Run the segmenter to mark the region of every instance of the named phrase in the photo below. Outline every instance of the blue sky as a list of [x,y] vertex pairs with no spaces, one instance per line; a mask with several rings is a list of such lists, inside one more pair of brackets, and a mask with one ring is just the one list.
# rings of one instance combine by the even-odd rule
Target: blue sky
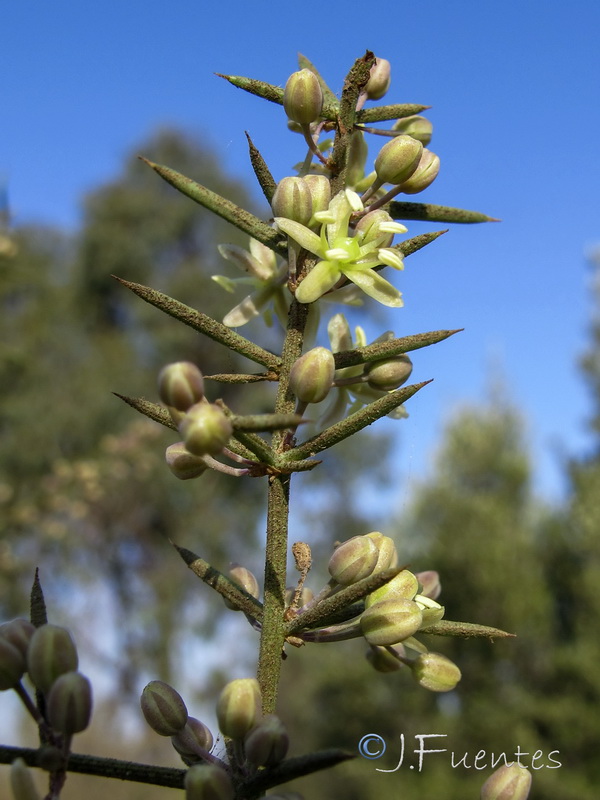
[[[298,137],[286,132],[282,109],[240,92],[214,76],[214,72],[246,75],[282,85],[295,68],[298,50],[315,62],[336,92],[349,66],[368,48],[392,62],[393,82],[386,102],[423,102],[435,127],[431,148],[442,157],[439,178],[418,200],[480,210],[504,220],[499,224],[457,227],[430,248],[408,260],[405,272],[392,278],[404,294],[405,306],[389,322],[398,335],[442,328],[466,328],[458,337],[415,355],[415,378],[436,380],[410,403],[411,418],[402,424],[397,466],[400,474],[417,479],[426,468],[444,419],[460,403],[488,398],[500,373],[507,393],[526,413],[529,439],[538,463],[536,485],[549,499],[561,492],[560,454],[585,452],[588,399],[575,362],[585,345],[590,306],[585,251],[600,240],[598,132],[600,128],[598,32],[600,28],[600,4],[592,0],[567,4],[547,1],[389,3],[379,0],[292,4],[148,0],[41,3],[25,0],[5,5],[2,13],[0,175],[8,184],[15,223],[38,221],[75,229],[83,193],[116,175],[125,155],[159,125],[175,125],[197,133],[215,146],[229,172],[252,181],[243,130],[248,130],[278,179],[289,173],[301,153]],[[409,222],[410,235],[425,229]]]

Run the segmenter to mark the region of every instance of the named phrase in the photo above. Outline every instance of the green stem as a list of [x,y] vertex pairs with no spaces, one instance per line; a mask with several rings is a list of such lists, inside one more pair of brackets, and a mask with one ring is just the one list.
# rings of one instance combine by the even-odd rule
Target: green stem
[[417,114],[430,108],[430,106],[415,104],[398,104],[394,105],[390,105],[374,107],[363,109],[356,114],[357,122],[361,124],[403,118]]
[[[284,619],[287,559],[290,486],[291,475],[270,475],[268,494],[264,581],[263,623],[261,635],[257,675],[262,694],[263,714],[274,713],[276,708],[286,624]],[[275,414],[293,414],[295,407],[294,397],[289,390],[289,376],[292,365],[301,354],[309,306],[300,304],[293,300],[290,308],[287,330],[282,350],[282,359],[279,385],[275,405]],[[274,431],[272,438],[272,449],[279,453],[287,447],[287,437],[283,431]]]
[[433,222],[468,224],[487,222],[496,222],[501,220],[493,218],[482,213],[453,207],[413,202],[392,201],[389,206],[389,213],[395,219],[428,221]]
[[166,181],[176,189],[191,199],[232,224],[236,227],[280,254],[285,256],[286,246],[283,237],[266,223],[246,210],[189,178],[165,166],[154,163],[140,156],[140,158],[153,169]]
[[382,417],[388,414],[409,399],[418,391],[432,381],[424,381],[388,393],[382,397],[297,446],[287,454],[287,460],[292,461],[310,458],[358,432]]
[[[106,777],[173,788],[183,788],[183,780],[186,769],[169,768],[114,759],[71,753],[68,758],[67,768],[69,772]],[[2,746],[0,748],[0,764],[10,764],[17,758],[22,758],[28,766],[37,767],[40,753],[38,749]]]
[[148,303],[192,328],[243,356],[270,369],[276,369],[279,361],[277,357],[209,316],[149,287],[113,276],[118,281]]
[[264,714],[275,713],[280,675],[285,632],[284,612],[285,602],[289,505],[290,475],[271,476],[269,481],[265,560],[263,614],[257,675],[262,695],[262,709]]

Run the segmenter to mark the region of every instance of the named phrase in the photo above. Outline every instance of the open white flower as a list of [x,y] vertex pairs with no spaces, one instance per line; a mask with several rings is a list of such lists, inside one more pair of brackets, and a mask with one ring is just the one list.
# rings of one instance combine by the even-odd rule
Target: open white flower
[[352,213],[363,210],[362,202],[356,192],[346,189],[332,199],[327,210],[314,215],[321,224],[320,236],[307,227],[295,221],[280,217],[275,218],[276,226],[308,251],[320,257],[319,261],[299,284],[295,294],[297,300],[302,303],[312,303],[335,287],[344,276],[370,297],[389,307],[399,307],[403,304],[400,292],[373,268],[384,264],[398,270],[404,269],[401,254],[397,249],[388,247],[394,234],[406,232],[406,228],[389,217],[384,221],[378,221],[376,234],[361,236],[357,231],[355,235],[349,228],[349,221]]
[[237,285],[250,285],[255,289],[224,316],[223,323],[229,327],[238,327],[244,325],[251,319],[262,313],[268,325],[272,324],[272,310],[285,327],[289,303],[289,295],[286,288],[287,269],[285,265],[278,266],[276,254],[269,248],[251,237],[248,251],[236,245],[219,245],[218,250],[221,255],[247,273],[249,277],[233,278],[213,274],[212,279],[228,292],[234,292]]

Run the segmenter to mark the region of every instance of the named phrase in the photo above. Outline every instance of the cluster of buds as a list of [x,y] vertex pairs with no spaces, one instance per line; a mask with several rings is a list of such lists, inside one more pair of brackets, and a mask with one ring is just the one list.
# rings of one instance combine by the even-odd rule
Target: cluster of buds
[[[92,708],[92,693],[90,681],[78,669],[78,656],[75,644],[69,630],[56,625],[44,624],[37,628],[26,619],[17,618],[0,626],[0,690],[13,689],[23,702],[27,710],[39,725],[47,744],[45,752],[57,769],[63,766],[68,755],[72,736],[86,729],[90,721]],[[13,766],[11,781],[15,800],[37,798],[36,789],[24,763],[18,760]],[[44,701],[37,708],[22,683],[26,673]]]
[[198,367],[190,362],[178,362],[167,365],[160,371],[158,382],[160,397],[167,407],[172,419],[184,439],[168,447],[166,453],[166,462],[172,473],[181,480],[196,478],[208,469],[215,469],[235,474],[245,474],[245,470],[236,470],[221,464],[212,457],[224,452],[233,432],[232,423],[221,406],[216,403],[209,403],[204,394],[204,378]]
[[[420,630],[429,629],[444,617],[444,608],[437,601],[441,588],[437,571],[414,573],[405,568],[398,570],[398,556],[394,541],[377,530],[345,541],[336,546],[328,564],[331,580],[317,595],[303,585],[311,560],[304,558],[304,568],[295,558],[302,577],[299,587],[288,589],[286,619],[294,621],[294,632],[289,641],[297,645],[307,642],[323,643],[361,637],[369,644],[367,659],[378,672],[393,672],[407,665],[418,685],[431,691],[444,692],[454,689],[462,676],[458,667],[443,655],[430,651],[416,636]],[[329,608],[335,596],[366,580],[369,584],[359,593],[360,603],[353,594],[347,604],[335,609],[344,621],[329,620],[324,625],[318,614],[320,603]],[[304,613],[316,616],[317,622],[302,626]],[[384,578],[377,588],[368,589],[372,581],[380,575]]]
[[[402,250],[391,246],[394,234],[407,232],[406,227],[394,220],[384,207],[398,193],[413,194],[421,192],[433,182],[439,172],[440,158],[428,149],[433,127],[425,117],[415,114],[397,119],[389,130],[371,129],[357,122],[349,135],[346,157],[345,187],[331,197],[332,163],[324,156],[331,144],[329,140],[318,145],[319,133],[330,128],[324,100],[324,89],[332,96],[321,78],[308,67],[291,74],[283,92],[283,106],[292,128],[303,133],[309,148],[309,158],[298,167],[299,175],[282,178],[269,195],[276,228],[289,237],[287,275],[270,265],[266,275],[253,258],[239,258],[239,248],[220,246],[221,253],[251,274],[257,290],[225,316],[224,323],[235,326],[244,324],[273,300],[278,318],[283,319],[291,298],[283,286],[288,276],[290,289],[300,303],[312,303],[326,294],[336,301],[357,304],[357,292],[361,291],[384,305],[396,307],[401,305],[401,295],[378,272],[384,266],[402,270]],[[371,68],[369,80],[356,101],[357,115],[367,100],[379,100],[386,94],[391,82],[391,65],[386,59],[376,58]],[[390,137],[374,159],[374,171],[366,175],[368,148],[365,137],[369,132]],[[297,274],[307,254],[319,259],[305,274]],[[213,276],[228,291],[233,291],[233,281],[223,276]],[[372,214],[377,210],[379,214],[370,238],[364,236],[364,230],[373,226]],[[346,295],[336,290],[351,288]],[[319,161],[311,163],[313,154]]]
[[289,737],[281,720],[275,715],[261,715],[261,692],[255,678],[231,680],[223,689],[217,703],[216,713],[221,734],[232,741],[234,761],[228,764],[211,753],[214,741],[212,733],[205,724],[189,715],[184,701],[176,690],[162,681],[154,680],[145,687],[141,696],[141,706],[144,717],[152,729],[160,735],[170,737],[173,746],[188,767],[184,782],[187,800],[203,800],[208,797],[217,800],[232,800],[235,794],[233,776],[248,777],[259,768],[270,768],[280,763],[288,753]]
[[0,626],[0,690],[15,689],[22,697],[24,691],[21,681],[26,672],[35,687],[45,698],[45,722],[54,733],[69,737],[86,729],[91,718],[92,702],[91,686],[88,679],[78,671],[78,656],[75,644],[69,631],[62,627],[46,623],[37,629],[25,619],[16,619]]
[[[160,397],[168,408],[183,437],[183,443],[187,451],[197,459],[197,469],[207,469],[207,464],[201,461],[203,457],[216,455],[221,452],[231,437],[232,429],[231,423],[221,407],[206,400],[204,393],[204,378],[198,367],[190,362],[177,362],[167,366],[160,372],[158,381]],[[169,466],[177,474],[178,461],[173,457]],[[192,464],[188,461],[184,467],[184,471],[189,471]]]

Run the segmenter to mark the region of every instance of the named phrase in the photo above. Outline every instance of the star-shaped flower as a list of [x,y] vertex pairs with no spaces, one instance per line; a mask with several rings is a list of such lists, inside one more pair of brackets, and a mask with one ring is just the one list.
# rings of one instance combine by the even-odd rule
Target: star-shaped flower
[[224,324],[230,327],[238,327],[245,324],[254,317],[262,313],[268,325],[272,324],[272,309],[285,327],[289,303],[289,295],[286,288],[287,267],[278,266],[276,254],[267,247],[251,237],[248,251],[236,245],[219,245],[218,250],[221,255],[247,273],[248,277],[234,279],[220,275],[213,275],[212,279],[227,291],[233,292],[238,284],[248,284],[254,287],[254,291],[227,313],[223,320]]
[[350,216],[355,212],[364,210],[359,196],[347,188],[332,199],[327,210],[314,215],[321,224],[320,236],[307,227],[295,221],[280,217],[275,218],[276,226],[304,248],[321,259],[298,285],[295,295],[300,303],[312,303],[331,290],[345,277],[369,296],[386,306],[399,308],[403,304],[400,292],[379,274],[374,268],[381,265],[387,265],[399,270],[404,268],[399,250],[388,247],[395,233],[404,233],[407,229],[384,212],[371,212],[379,214],[377,224],[365,230],[352,231],[349,227]]

